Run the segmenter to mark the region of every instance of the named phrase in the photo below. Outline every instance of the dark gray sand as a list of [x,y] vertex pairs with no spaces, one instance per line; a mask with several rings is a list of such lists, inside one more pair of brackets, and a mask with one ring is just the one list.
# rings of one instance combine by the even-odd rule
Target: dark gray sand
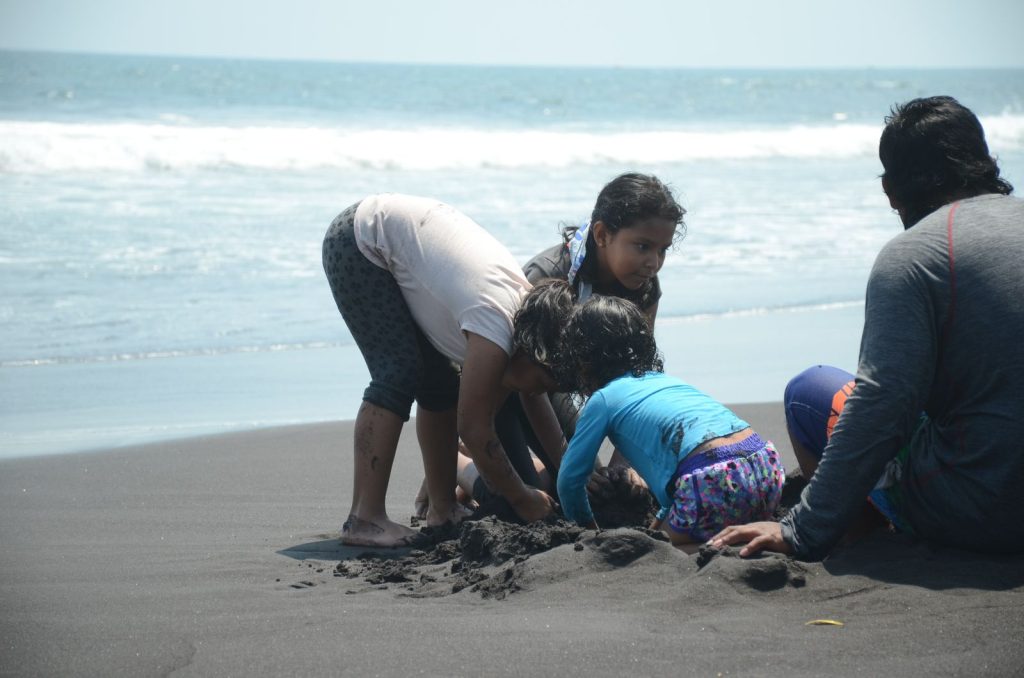
[[[838,551],[824,563],[799,563],[778,555],[742,560],[731,550],[687,555],[642,529],[585,530],[558,520],[530,528],[484,518],[417,549],[375,554],[340,546],[336,536],[350,498],[351,428],[349,424],[325,424],[235,434],[87,454],[0,461],[0,675],[603,675],[1020,675],[1024,666],[1024,557],[988,557],[925,545],[884,531]],[[398,519],[408,516],[422,473],[411,425],[402,440],[389,494],[389,512]],[[737,406],[737,412],[775,442],[793,467],[778,405]]]

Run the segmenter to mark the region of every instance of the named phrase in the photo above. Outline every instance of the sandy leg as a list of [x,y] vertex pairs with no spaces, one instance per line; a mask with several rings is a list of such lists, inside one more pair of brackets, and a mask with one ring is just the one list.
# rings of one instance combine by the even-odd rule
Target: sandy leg
[[439,525],[446,521],[448,516],[457,516],[455,491],[456,483],[456,459],[458,446],[457,413],[455,408],[443,411],[431,411],[418,406],[416,420],[417,437],[423,457],[426,491],[429,504],[427,508],[426,519],[428,525]]
[[349,515],[341,531],[341,540],[344,544],[389,547],[406,545],[402,541],[415,533],[412,529],[389,520],[385,507],[385,499],[403,420],[394,413],[365,401],[357,414],[354,430],[354,453],[353,500]]
[[472,497],[473,489],[479,474],[464,444],[460,440],[457,461],[457,472],[456,476],[458,489],[462,491],[466,496]]
[[424,478],[414,500],[414,517],[421,520],[426,519],[429,506],[429,497],[428,495],[426,479]]
[[[427,519],[430,503],[427,488],[426,481],[424,478],[414,500],[414,517],[420,520]],[[470,493],[467,493],[461,486],[457,486],[455,491],[456,501],[461,505],[472,511],[477,505]]]

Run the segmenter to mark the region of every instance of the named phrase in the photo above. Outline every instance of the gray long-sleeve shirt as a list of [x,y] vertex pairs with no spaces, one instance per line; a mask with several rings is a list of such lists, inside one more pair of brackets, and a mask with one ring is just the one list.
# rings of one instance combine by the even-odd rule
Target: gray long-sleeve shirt
[[[904,445],[909,445],[909,456],[902,473],[903,513],[915,533],[931,541],[985,551],[1024,551],[1024,318],[1024,201],[1010,196],[985,195],[944,206],[889,242],[876,259],[867,287],[864,329],[855,389],[847,401],[817,471],[793,511],[782,522],[783,536],[799,558],[823,558],[841,537],[886,466]],[[920,413],[928,417],[919,429]]]

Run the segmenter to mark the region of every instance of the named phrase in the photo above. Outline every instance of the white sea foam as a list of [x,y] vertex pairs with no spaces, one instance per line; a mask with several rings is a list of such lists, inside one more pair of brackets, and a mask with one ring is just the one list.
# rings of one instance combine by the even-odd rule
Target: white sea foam
[[[73,124],[46,122],[0,121],[0,172],[27,172],[102,171],[131,172],[229,168],[248,168],[264,170],[300,170],[317,168],[440,170],[444,169],[555,167],[585,164],[650,164],[696,160],[775,158],[848,158],[875,154],[879,131],[876,125],[842,124],[706,131],[684,130],[616,131],[491,130],[440,127],[400,130],[270,126],[223,127],[164,124]],[[994,152],[1024,149],[1024,115],[1004,115],[983,120]]]
[[659,316],[657,325],[674,326],[694,322],[702,322],[718,319],[784,314],[807,313],[817,313],[862,307],[864,302],[860,300],[841,301],[806,304],[771,306],[731,309],[718,312],[700,313],[679,315]]

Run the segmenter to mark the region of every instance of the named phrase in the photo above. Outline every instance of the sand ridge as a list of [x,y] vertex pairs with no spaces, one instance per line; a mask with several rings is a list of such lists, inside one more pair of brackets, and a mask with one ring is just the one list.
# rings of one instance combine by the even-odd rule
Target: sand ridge
[[[541,582],[563,581],[579,576],[629,567],[644,559],[658,561],[662,577],[675,582],[696,574],[720,556],[734,561],[716,568],[720,574],[736,584],[763,591],[790,585],[804,586],[804,567],[795,561],[767,555],[755,560],[736,561],[738,550],[731,547],[720,551],[704,546],[692,557],[670,545],[664,532],[647,529],[658,507],[651,492],[631,493],[627,485],[615,483],[606,495],[592,497],[594,515],[602,530],[585,529],[556,515],[524,526],[500,497],[479,507],[472,517],[457,525],[447,524],[437,527],[423,527],[417,535],[417,545],[407,552],[367,551],[334,567],[334,576],[358,580],[382,589],[392,589],[401,595],[424,597],[456,594],[466,590],[486,598],[502,599],[516,592],[538,588]],[[787,475],[785,502],[777,512],[780,517],[794,504],[806,483],[797,470]]]

